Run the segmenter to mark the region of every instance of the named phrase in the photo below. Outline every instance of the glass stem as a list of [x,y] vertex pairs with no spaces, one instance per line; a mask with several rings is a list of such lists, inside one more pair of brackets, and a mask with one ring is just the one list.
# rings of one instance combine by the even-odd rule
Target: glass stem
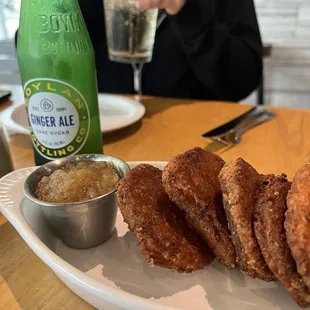
[[138,95],[142,95],[142,85],[141,81],[143,65],[145,64],[141,63],[132,63],[133,70],[134,74],[134,89],[137,93]]

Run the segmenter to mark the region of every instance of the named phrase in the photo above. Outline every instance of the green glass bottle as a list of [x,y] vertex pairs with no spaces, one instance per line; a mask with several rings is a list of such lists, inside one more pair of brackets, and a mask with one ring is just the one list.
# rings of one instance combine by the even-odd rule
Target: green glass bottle
[[17,50],[19,67],[24,90],[25,102],[35,154],[35,163],[40,165],[52,160],[65,157],[74,154],[102,153],[102,139],[100,125],[95,60],[93,48],[79,5],[77,0],[23,0],[21,6],[20,21]]

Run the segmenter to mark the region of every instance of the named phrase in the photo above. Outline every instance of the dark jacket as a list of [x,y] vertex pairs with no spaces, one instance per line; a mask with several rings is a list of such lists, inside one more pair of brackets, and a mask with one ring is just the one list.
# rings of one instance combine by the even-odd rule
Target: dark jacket
[[[246,97],[258,86],[262,69],[262,45],[253,0],[187,0],[186,4],[178,15],[167,17],[157,30],[152,62],[145,65],[142,74],[142,88],[143,94],[158,96],[238,101]],[[103,8],[102,0],[79,0],[80,5],[95,49],[99,91],[113,93],[134,93],[133,84],[133,73],[131,65],[114,63],[108,60]]]
[[[157,29],[152,62],[144,65],[142,73],[142,90],[144,95],[214,100],[238,101],[248,96],[259,84],[262,71],[262,45],[253,0],[187,0],[186,4],[178,15],[167,17]],[[105,33],[103,6],[102,0],[78,0],[95,50],[99,92],[118,93],[130,94],[134,93],[133,72],[131,65],[109,62]],[[17,38],[16,32],[15,39],[16,44]]]

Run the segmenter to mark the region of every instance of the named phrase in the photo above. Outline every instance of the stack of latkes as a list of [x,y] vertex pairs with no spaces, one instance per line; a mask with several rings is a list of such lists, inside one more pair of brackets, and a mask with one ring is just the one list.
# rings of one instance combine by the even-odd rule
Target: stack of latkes
[[152,166],[143,164],[136,167],[120,182],[117,193],[117,201],[125,221],[138,240],[144,256],[149,263],[179,272],[191,272],[202,269],[213,261],[214,257],[221,263],[230,268],[238,267],[246,275],[266,281],[280,280],[298,304],[302,307],[307,307],[310,302],[310,161],[309,158],[295,176],[292,183],[288,181],[286,175],[261,175],[251,165],[241,158],[226,164],[221,158],[200,148],[195,148],[173,158],[162,171]]

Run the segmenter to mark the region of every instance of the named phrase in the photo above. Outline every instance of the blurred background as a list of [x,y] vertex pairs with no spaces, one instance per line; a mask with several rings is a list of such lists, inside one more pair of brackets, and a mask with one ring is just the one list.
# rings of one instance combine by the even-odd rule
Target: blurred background
[[[265,63],[264,76],[265,77],[264,96],[266,105],[302,108],[310,108],[310,0],[255,0],[256,9],[262,36],[263,42],[266,47],[264,62]],[[18,27],[20,0],[0,0],[0,84],[20,84],[17,63],[16,63],[14,47],[14,36],[15,32]],[[256,92],[243,102],[256,103]]]

